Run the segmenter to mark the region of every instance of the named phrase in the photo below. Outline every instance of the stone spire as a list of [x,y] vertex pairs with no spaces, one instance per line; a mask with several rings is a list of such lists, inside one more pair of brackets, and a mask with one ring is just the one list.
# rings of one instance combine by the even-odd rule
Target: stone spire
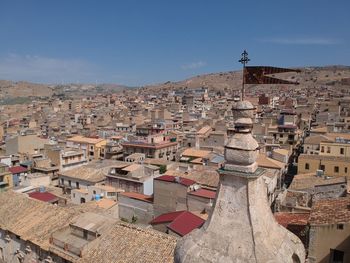
[[275,220],[268,203],[265,183],[262,177],[264,170],[258,167],[256,161],[258,154],[258,144],[251,134],[254,108],[250,102],[242,101],[236,103],[233,109],[233,115],[235,119],[235,133],[225,147],[225,166],[219,170],[220,180],[216,198],[212,213],[202,228],[193,231],[178,242],[175,252],[175,262],[198,263],[220,262],[251,263],[277,263],[286,262],[295,263],[304,262],[305,252],[302,242],[293,234],[278,224]]

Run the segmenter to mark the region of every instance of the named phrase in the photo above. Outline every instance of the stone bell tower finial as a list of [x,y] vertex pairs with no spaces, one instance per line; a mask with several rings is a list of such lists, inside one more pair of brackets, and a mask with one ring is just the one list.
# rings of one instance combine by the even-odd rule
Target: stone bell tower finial
[[252,119],[255,109],[249,101],[238,101],[233,108],[233,114],[235,121],[235,134],[230,139],[225,147],[225,163],[223,168],[219,169],[220,179],[214,206],[211,214],[202,228],[193,231],[179,241],[175,250],[175,263],[207,263],[211,262],[224,263],[228,262],[241,263],[245,262],[256,263],[300,263],[305,261],[305,249],[299,238],[278,224],[275,220],[268,203],[265,183],[262,177],[264,169],[258,167],[256,162],[258,155],[258,144],[251,134],[252,126]]

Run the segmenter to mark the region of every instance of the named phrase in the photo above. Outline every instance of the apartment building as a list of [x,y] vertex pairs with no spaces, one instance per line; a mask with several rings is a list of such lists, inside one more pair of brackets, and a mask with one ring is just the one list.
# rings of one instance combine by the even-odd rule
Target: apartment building
[[66,144],[67,148],[70,148],[84,150],[86,154],[88,161],[96,160],[105,158],[105,146],[107,142],[105,139],[97,138],[92,138],[81,136],[78,135],[73,137],[66,140]]

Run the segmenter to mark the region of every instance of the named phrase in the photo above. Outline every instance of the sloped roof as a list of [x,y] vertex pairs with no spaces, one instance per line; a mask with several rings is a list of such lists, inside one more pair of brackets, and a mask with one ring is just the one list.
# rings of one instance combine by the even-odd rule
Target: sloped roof
[[189,192],[190,196],[191,195],[197,196],[210,199],[214,199],[216,196],[216,191],[213,191],[205,189],[197,189],[199,190]]
[[297,190],[310,189],[315,187],[316,186],[326,185],[335,184],[346,184],[347,180],[345,176],[329,178],[323,177],[318,177],[313,173],[309,173],[307,174],[301,174],[295,175],[289,188],[289,189],[293,190]]
[[194,157],[199,158],[203,158],[207,156],[211,151],[202,150],[191,148],[189,148],[185,150],[182,154],[182,156]]
[[207,186],[211,188],[215,188],[218,186],[219,182],[219,174],[216,169],[208,166],[196,166],[193,170],[185,171],[173,170],[169,170],[164,174],[166,175],[179,176],[181,177],[190,179],[195,181],[203,186]]
[[190,212],[186,211],[181,214],[166,227],[170,229],[176,233],[181,236],[183,236],[189,233],[193,230],[197,228],[199,228],[204,224],[205,220],[197,216]]
[[67,171],[60,172],[59,175],[87,181],[96,183],[102,181],[106,178],[106,175],[111,167],[115,167],[121,164],[127,166],[131,164],[129,163],[110,160],[105,160],[103,161],[93,161],[88,164],[75,168],[71,169]]
[[311,225],[323,225],[343,223],[350,223],[350,197],[341,197],[343,198],[332,199],[328,199],[316,201],[312,207],[310,217],[310,221],[309,219]]
[[274,216],[277,222],[281,225],[285,227],[286,227],[289,225],[307,225],[310,215],[309,213],[299,213],[281,212],[277,212],[279,213],[275,213]]
[[175,212],[167,213],[160,215],[152,220],[152,221],[149,223],[153,225],[158,224],[167,223],[171,222],[176,219],[179,215],[180,215],[185,211],[177,211]]
[[159,262],[170,263],[174,262],[173,256],[176,243],[176,237],[159,232],[155,230],[138,227],[129,224],[117,223],[109,231],[109,233],[101,237],[96,246],[88,251],[86,255],[77,262],[82,263],[94,263],[98,262],[111,263],[123,263],[127,262],[140,263],[150,263]]
[[331,142],[334,141],[329,138],[329,137],[322,135],[317,135],[313,136],[310,136],[305,138],[304,143],[307,144],[319,145],[320,143],[325,141],[326,142]]
[[15,193],[11,191],[0,193],[0,229],[8,230],[17,235],[24,240],[29,240],[33,243],[36,244],[46,250],[49,248],[49,241],[51,234],[56,230],[68,225],[74,216],[80,213],[78,210],[59,207],[37,200],[29,198],[26,195]]
[[209,126],[206,126],[202,127],[199,131],[198,129],[197,134],[202,135],[210,131],[211,129],[211,127]]
[[289,151],[285,149],[279,149],[281,148],[277,149],[274,149],[273,152],[279,153],[279,154],[287,156],[289,155]]
[[153,199],[152,196],[148,195],[146,195],[134,192],[122,192],[118,194],[124,196],[125,196],[130,198],[146,202],[151,203],[153,203]]
[[142,165],[134,163],[124,168],[121,169],[128,172],[131,172],[139,169],[142,168]]
[[283,169],[285,166],[285,164],[283,163],[268,157],[264,154],[259,154],[258,158],[257,159],[258,166],[261,167],[276,169]]
[[58,197],[51,193],[47,192],[33,192],[28,194],[29,196],[29,197],[45,202],[52,202],[58,199]]
[[9,170],[12,174],[17,174],[27,172],[28,170],[27,168],[20,166],[13,166],[15,167],[10,167]]
[[175,212],[174,212],[163,214],[157,217],[150,222],[150,224],[154,225],[158,224],[169,223],[166,227],[170,229],[181,236],[183,236],[191,232],[193,229],[201,227],[204,224],[205,220],[197,216],[190,212],[186,211],[177,211]]
[[102,138],[91,138],[78,135],[76,136],[75,136],[71,138],[67,139],[67,141],[75,142],[79,143],[94,144],[100,143],[101,142],[106,140]]
[[[181,177],[179,177],[168,175],[165,175],[155,178],[155,180],[165,181],[168,182],[172,182],[181,184],[185,186],[189,186],[194,184],[197,183],[193,180]],[[179,178],[179,181],[177,181],[177,178]]]

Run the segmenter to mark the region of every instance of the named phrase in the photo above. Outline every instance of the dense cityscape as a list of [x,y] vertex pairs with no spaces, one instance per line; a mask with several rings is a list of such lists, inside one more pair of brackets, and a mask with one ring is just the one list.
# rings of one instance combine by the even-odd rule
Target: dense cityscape
[[[315,6],[308,3],[274,5],[270,3],[258,4],[248,12],[246,4],[224,1],[220,4],[166,3],[160,1],[141,3],[66,1],[49,3],[31,1],[0,4],[0,56],[0,263],[163,263],[350,263],[350,71],[346,32],[348,4],[331,5],[322,1]],[[280,33],[270,37],[262,35],[267,28]]]

